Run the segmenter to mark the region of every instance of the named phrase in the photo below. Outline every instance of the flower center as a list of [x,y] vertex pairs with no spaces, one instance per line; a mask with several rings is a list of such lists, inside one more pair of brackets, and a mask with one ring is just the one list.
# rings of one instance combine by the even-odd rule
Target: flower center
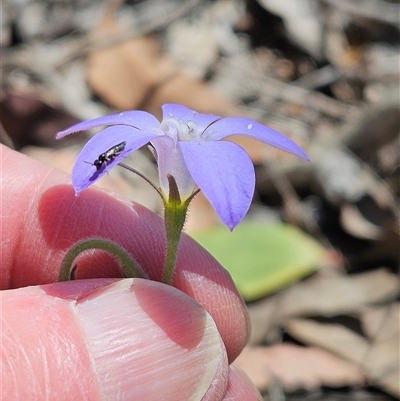
[[191,121],[181,122],[173,118],[169,118],[162,121],[161,124],[162,129],[165,133],[167,135],[176,141],[194,141],[199,139],[199,130],[198,126],[195,122]]

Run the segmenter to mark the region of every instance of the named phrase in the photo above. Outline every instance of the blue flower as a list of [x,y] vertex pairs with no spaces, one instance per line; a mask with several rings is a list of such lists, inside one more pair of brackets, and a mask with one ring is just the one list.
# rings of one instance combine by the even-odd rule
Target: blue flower
[[158,164],[160,191],[167,201],[169,192],[169,175],[174,176],[182,202],[189,198],[198,186],[210,202],[224,223],[232,230],[243,218],[247,212],[254,192],[255,176],[252,161],[244,149],[235,143],[222,140],[231,135],[244,135],[308,160],[308,156],[300,147],[287,137],[260,123],[246,118],[234,117],[223,118],[214,115],[202,114],[177,104],[166,104],[162,107],[163,117],[161,123],[152,115],[143,111],[129,111],[85,121],[58,133],[55,138],[59,139],[69,134],[101,126],[109,126],[89,140],[80,153],[73,168],[72,181],[77,194],[92,184],[112,167],[120,162],[132,152],[149,143],[151,144]]

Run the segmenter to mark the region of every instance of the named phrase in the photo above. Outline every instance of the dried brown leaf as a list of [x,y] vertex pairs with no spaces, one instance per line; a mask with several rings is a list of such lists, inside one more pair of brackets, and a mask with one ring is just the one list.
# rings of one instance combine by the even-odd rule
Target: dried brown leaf
[[[334,324],[323,324],[313,321],[302,319],[293,319],[287,323],[286,329],[291,336],[309,345],[319,346],[355,363],[362,368],[369,382],[374,385],[381,388],[395,397],[400,397],[400,388],[399,379],[400,375],[399,358],[399,332],[395,333],[391,338],[380,342],[379,337],[375,340],[370,340],[357,334],[346,327]],[[379,330],[386,331],[383,325]]]
[[334,387],[353,385],[359,385],[363,383],[363,375],[359,369],[353,364],[338,357],[331,353],[315,347],[302,347],[289,344],[281,344],[270,347],[246,347],[235,363],[245,370],[252,380],[261,391],[266,390],[273,380],[278,380],[286,390],[293,391],[300,388],[310,390],[314,390],[323,385]]
[[263,340],[273,328],[281,324],[290,317],[301,316],[319,315],[327,317],[361,310],[363,307],[395,298],[399,292],[398,277],[384,269],[351,276],[341,275],[329,275],[317,274],[273,296],[249,306],[252,325],[251,343],[256,344]]
[[[124,109],[145,108],[151,112],[160,113],[160,105],[168,102],[179,103],[200,111],[223,115],[237,114],[232,103],[222,99],[212,92],[210,88],[202,82],[184,74],[176,64],[164,54],[157,39],[152,36],[143,36],[124,41],[92,52],[88,59],[88,81],[95,92],[109,104],[118,109]],[[93,34],[100,42],[110,36],[119,34],[123,30],[110,12]]]

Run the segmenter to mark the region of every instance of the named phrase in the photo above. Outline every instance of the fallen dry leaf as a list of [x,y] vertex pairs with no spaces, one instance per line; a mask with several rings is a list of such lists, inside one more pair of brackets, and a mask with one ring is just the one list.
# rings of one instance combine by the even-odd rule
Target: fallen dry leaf
[[307,344],[321,347],[337,354],[349,360],[359,363],[364,359],[367,354],[369,345],[365,338],[344,326],[337,324],[324,324],[308,319],[290,319],[285,326],[285,329],[290,335],[298,340]]
[[341,207],[340,221],[342,226],[347,232],[356,237],[369,240],[376,240],[381,239],[382,235],[382,228],[372,223],[364,218],[360,212],[356,205],[348,203],[344,203]]
[[400,335],[399,331],[400,325],[400,303],[393,303],[383,306],[371,308],[367,308],[361,313],[360,317],[364,331],[368,337],[372,340],[372,344],[364,361],[364,366],[373,379],[385,390],[391,394],[400,397],[400,365],[399,361],[400,353]]
[[314,347],[302,347],[290,344],[282,344],[269,347],[246,347],[234,363],[240,367],[247,373],[260,391],[265,391],[272,381],[276,380],[288,391],[293,391],[298,389],[315,390],[322,386],[339,387],[353,385],[361,385],[364,381],[363,375],[358,367],[354,364],[344,360],[327,351]]
[[[364,372],[368,381],[372,384],[383,389],[390,394],[396,397],[400,397],[400,386],[399,379],[400,375],[399,358],[400,350],[399,337],[398,314],[395,319],[389,319],[387,325],[393,325],[393,320],[397,326],[397,331],[390,337],[380,342],[379,337],[375,340],[366,338],[354,332],[346,327],[336,324],[322,324],[315,321],[304,319],[293,319],[288,322],[285,328],[288,333],[293,337],[302,342],[309,345],[319,346],[336,354],[358,365]],[[386,326],[384,324],[380,327],[380,331],[385,332]],[[398,311],[397,307],[393,309]]]
[[[173,63],[163,57],[155,39],[151,37],[139,37],[91,53],[88,58],[88,81],[93,90],[111,106],[122,110],[139,108],[147,102],[159,85],[174,76],[176,69]],[[104,35],[110,35],[116,32],[117,28],[108,26],[100,31]]]
[[[230,102],[214,94],[208,86],[199,80],[191,77],[182,72],[179,66],[163,53],[158,39],[153,36],[142,36],[126,40],[91,52],[88,58],[88,81],[94,91],[109,104],[118,109],[127,109],[144,108],[150,112],[159,114],[161,105],[168,102],[179,103],[200,111],[223,115],[233,115],[237,113],[236,107]],[[100,43],[108,37],[120,34],[123,29],[115,18],[113,10],[106,7],[103,20],[93,33],[93,37]]]
[[398,277],[383,268],[365,273],[349,276],[341,274],[333,275],[325,275],[321,272],[274,295],[258,302],[248,305],[252,324],[251,344],[259,344],[268,334],[275,327],[280,325],[290,317],[301,316],[323,316],[327,317],[357,311],[365,306],[394,299],[399,292]]

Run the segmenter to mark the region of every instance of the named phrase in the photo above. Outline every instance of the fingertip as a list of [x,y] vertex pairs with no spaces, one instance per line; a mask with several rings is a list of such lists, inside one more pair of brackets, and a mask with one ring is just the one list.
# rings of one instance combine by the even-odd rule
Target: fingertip
[[234,365],[231,365],[229,370],[228,383],[224,399],[224,401],[262,401],[263,399],[260,393],[254,384],[242,369]]
[[211,386],[222,392],[226,385],[228,367],[225,349],[213,320],[205,310],[187,295],[173,287],[149,280],[127,279],[114,282],[107,280],[86,280],[24,288],[2,292],[3,323],[7,329],[3,336],[4,378],[1,395],[20,394],[22,399],[61,399],[67,387],[70,399],[96,399],[100,393],[104,399],[112,400],[124,393],[124,399],[158,399],[161,393],[164,400],[189,399],[201,399]]
[[157,399],[161,393],[166,400],[187,399],[200,399],[214,381],[216,376],[227,376],[227,363],[225,350],[214,322],[210,315],[192,299],[182,292],[173,287],[149,280],[127,279],[116,282],[85,299],[78,301],[77,310],[102,392],[108,399],[113,399],[118,392],[123,392],[128,399]]
[[205,309],[211,313],[217,326],[226,347],[229,363],[233,362],[237,357],[245,346],[249,338],[251,327],[248,311],[245,303],[238,291],[228,271],[224,269],[214,257],[191,238],[188,236],[182,236],[181,240],[182,244],[178,257],[177,268],[177,273],[174,280],[174,285],[189,295],[202,305]]

